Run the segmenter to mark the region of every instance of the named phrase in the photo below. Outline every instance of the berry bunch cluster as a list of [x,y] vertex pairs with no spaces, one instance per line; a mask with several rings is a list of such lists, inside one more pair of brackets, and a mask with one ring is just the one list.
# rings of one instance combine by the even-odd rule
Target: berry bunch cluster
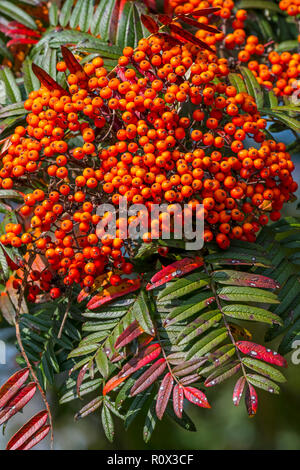
[[286,11],[288,15],[292,16],[296,16],[300,14],[300,1],[298,0],[282,0],[279,2],[279,6],[282,11]]
[[[159,237],[169,215],[173,214],[173,231],[177,224],[174,203],[185,204],[195,217],[205,217],[205,242],[215,240],[222,249],[228,248],[231,239],[254,241],[261,226],[272,220],[279,220],[281,207],[298,187],[291,176],[294,166],[284,144],[265,139],[266,121],[260,116],[254,99],[245,93],[239,93],[228,81],[229,67],[226,59],[190,43],[174,45],[167,36],[159,34],[140,41],[137,48],[125,47],[114,72],[109,74],[100,56],[82,67],[66,49],[67,59],[57,64],[58,71],[70,72],[67,77],[68,90],[46,80],[39,90],[31,93],[23,106],[28,111],[26,127],[18,126],[10,140],[10,145],[1,158],[0,187],[6,189],[29,188],[18,212],[30,224],[26,230],[21,224],[7,224],[1,243],[42,255],[46,261],[46,269],[30,271],[29,300],[34,301],[40,292],[49,292],[53,299],[74,283],[89,289],[99,276],[115,287],[134,270],[127,257],[131,242],[124,236],[121,217],[117,221],[117,229],[115,237],[96,231],[101,218],[97,213],[98,204],[109,201],[117,206],[123,197],[130,204],[144,204],[148,212],[154,203],[167,202],[168,208],[157,220],[151,220],[151,232],[144,233],[143,242],[150,242],[154,234]],[[204,213],[197,208],[201,203],[204,207]],[[136,222],[133,215],[127,223]]]
[[[233,0],[209,0],[207,1],[195,0],[187,2],[183,0],[173,0],[172,4],[177,15],[191,13],[195,10],[210,7],[220,7],[220,10],[207,17],[197,17],[198,22],[207,25],[217,23],[219,17],[226,20],[224,27],[221,32],[215,34],[202,29],[197,30],[196,36],[210,46],[217,44],[221,47],[225,47],[228,52],[230,51],[230,55],[235,54],[239,62],[247,65],[250,70],[256,75],[260,84],[269,90],[272,89],[277,96],[290,96],[300,88],[300,54],[285,52],[279,54],[272,49],[272,44],[265,45],[259,42],[259,38],[253,34],[247,36],[245,29],[245,22],[247,19],[247,11],[241,9],[233,12],[234,4]],[[290,15],[295,16],[300,13],[299,0],[283,0],[279,3],[279,7]]]

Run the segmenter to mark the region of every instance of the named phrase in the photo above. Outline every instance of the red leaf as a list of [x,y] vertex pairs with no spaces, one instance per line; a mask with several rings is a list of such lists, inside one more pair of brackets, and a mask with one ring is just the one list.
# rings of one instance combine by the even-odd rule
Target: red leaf
[[87,304],[87,308],[91,310],[96,308],[117,298],[127,294],[135,291],[140,288],[140,279],[129,279],[116,286],[112,286],[106,289],[100,294],[95,295]]
[[81,65],[77,60],[73,54],[67,47],[63,46],[61,46],[61,50],[63,58],[67,66],[67,67],[71,74],[75,74],[79,71],[82,75],[82,79],[88,81],[89,79],[88,75],[86,73]]
[[17,270],[20,266],[15,263],[10,257],[7,253],[7,252],[3,250],[3,252],[9,267],[13,270]]
[[50,430],[50,425],[46,425],[41,428],[30,438],[25,442],[23,446],[18,449],[21,450],[28,450],[35,446],[36,445],[42,440],[46,437]]
[[36,391],[36,384],[32,382],[22,388],[8,403],[0,412],[0,425],[4,423],[13,416],[19,411],[31,400],[34,395]]
[[148,15],[141,14],[141,20],[143,24],[148,30],[151,34],[153,34],[157,33],[159,29],[158,25],[154,19]]
[[219,7],[214,7],[212,8],[208,8],[200,9],[196,10],[191,13],[188,13],[187,16],[195,16],[197,17],[202,16],[206,16],[213,13],[220,11],[221,8]]
[[18,430],[10,440],[7,445],[6,450],[15,450],[19,449],[22,445],[46,423],[48,416],[47,410],[45,410],[38,413],[34,416],[23,426]]
[[246,390],[245,398],[245,402],[247,410],[249,416],[252,417],[256,414],[258,405],[258,400],[257,393],[255,389],[252,385],[248,383],[248,386]]
[[184,15],[178,15],[178,18],[186,23],[196,27],[199,30],[203,30],[216,34],[216,33],[220,33],[221,31],[214,27],[207,25],[203,23],[200,23],[197,21]]
[[115,388],[127,378],[128,376],[124,375],[126,376],[121,377],[115,376],[108,381],[105,385],[103,389],[103,396],[104,396],[108,393]]
[[117,349],[122,347],[126,345],[142,334],[144,332],[136,320],[133,321],[122,333],[118,338],[114,346]]
[[39,32],[23,27],[21,27],[19,28],[12,29],[6,28],[6,35],[13,37],[13,36],[18,35],[32,36],[40,39],[41,35]]
[[184,387],[183,389],[185,398],[192,403],[200,407],[207,408],[211,408],[208,402],[207,398],[203,392],[196,388],[192,387]]
[[0,408],[4,407],[11,398],[13,397],[26,381],[29,375],[29,368],[25,368],[19,371],[18,371],[14,374],[4,383],[0,389]]
[[164,358],[160,358],[145,371],[138,379],[135,383],[130,392],[130,396],[134,396],[140,393],[146,389],[155,382],[158,377],[162,374],[166,366],[166,362]]
[[97,277],[94,282],[92,286],[87,288],[88,287],[83,288],[78,295],[77,300],[78,302],[82,302],[84,300],[93,292],[101,287],[105,282],[107,283],[109,278],[109,274],[105,272]]
[[199,381],[199,374],[195,373],[197,374],[192,374],[181,378],[181,384],[184,385],[188,385],[195,382]]
[[82,384],[85,374],[89,366],[89,363],[87,363],[81,368],[79,373],[77,377],[76,385],[77,393],[78,397],[81,398],[80,393],[80,388]]
[[173,17],[163,14],[159,14],[158,17],[158,19],[162,24],[167,25],[171,23],[173,19],[171,18]]
[[9,47],[12,45],[19,44],[35,44],[39,41],[37,39],[23,38],[14,38],[16,39],[11,39],[11,40],[7,42],[6,46]]
[[215,375],[219,372],[217,372],[212,373],[205,381],[204,384],[206,387],[209,387],[217,385],[221,383],[225,380],[238,372],[241,366],[241,362],[239,362],[225,372],[220,374],[221,375]]
[[167,33],[157,33],[156,36],[161,38],[168,43],[171,47],[179,45],[182,45],[182,43],[179,39],[174,37]]
[[146,365],[150,362],[158,357],[161,351],[161,346],[157,343],[155,343],[140,350],[137,356],[132,358],[128,363],[124,365],[124,366],[118,375],[119,377],[125,375],[127,377],[133,373]]
[[103,394],[104,396],[108,393],[115,388],[133,373],[149,363],[150,362],[158,357],[161,351],[159,344],[155,343],[141,350],[136,357],[132,358],[128,363],[126,363],[118,374],[110,379],[106,384],[103,389]]
[[63,96],[64,95],[69,95],[69,92],[62,87],[46,72],[40,67],[33,63],[32,65],[32,69],[34,73],[40,81],[49,91],[56,90],[60,90]]
[[268,363],[279,366],[287,367],[287,363],[286,359],[276,352],[270,349],[258,344],[252,342],[246,341],[239,341],[235,344],[241,352],[257,359],[260,359]]
[[159,420],[161,420],[163,416],[169,400],[172,391],[174,380],[171,374],[172,373],[167,373],[163,379],[160,386],[157,397],[156,404],[156,413]]
[[229,270],[225,272],[232,276],[232,285],[248,286],[253,287],[272,289],[276,289],[280,288],[280,284],[273,279],[266,276],[260,275],[254,273],[248,272],[242,272]]
[[151,278],[151,284],[149,283],[146,287],[147,290],[151,290],[159,286],[164,284],[177,277],[179,277],[189,272],[198,268],[203,265],[203,259],[198,257],[194,259],[188,258],[184,258],[169,265],[165,267],[157,273]]
[[77,420],[81,419],[87,416],[92,413],[101,406],[103,399],[101,396],[99,396],[97,397],[88,403],[75,414],[74,419]]
[[240,402],[244,389],[246,382],[246,381],[245,377],[241,376],[237,381],[234,388],[233,395],[233,402],[235,406],[238,406]]
[[198,46],[203,49],[207,50],[213,53],[215,53],[215,51],[209,46],[207,44],[196,37],[191,33],[181,28],[174,24],[170,24],[169,26],[172,32],[176,34],[181,38]]
[[175,413],[180,420],[182,418],[183,404],[184,398],[184,394],[182,385],[176,384],[173,390],[173,408]]

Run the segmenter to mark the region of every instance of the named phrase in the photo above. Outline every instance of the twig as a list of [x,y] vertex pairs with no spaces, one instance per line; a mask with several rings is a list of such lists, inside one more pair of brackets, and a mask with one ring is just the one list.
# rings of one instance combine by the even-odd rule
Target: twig
[[67,319],[68,314],[70,309],[71,303],[71,292],[70,294],[67,307],[61,323],[58,335],[58,339],[60,339],[62,334],[65,323]]
[[237,357],[241,365],[241,370],[242,368],[243,375],[248,385],[250,385],[249,384],[245,367],[242,361],[242,356],[241,358],[240,352],[236,344],[236,342],[232,333],[229,325],[227,321],[226,316],[224,312],[218,295],[216,289],[215,284],[210,275],[210,272],[206,265],[205,260],[204,262],[204,268],[206,273],[210,278],[211,279],[210,286],[215,297],[217,306],[219,310],[222,315],[223,322],[228,332],[229,337],[232,343],[235,348]]

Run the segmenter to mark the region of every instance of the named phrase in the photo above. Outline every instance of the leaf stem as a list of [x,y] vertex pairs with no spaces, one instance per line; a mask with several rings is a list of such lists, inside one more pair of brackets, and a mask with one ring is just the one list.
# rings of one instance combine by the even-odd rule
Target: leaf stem
[[216,289],[215,283],[210,274],[211,271],[208,268],[204,259],[204,267],[206,274],[210,277],[211,281],[210,282],[210,286],[216,300],[216,303],[219,310],[222,315],[223,322],[228,332],[228,335],[231,341],[235,348],[237,357],[241,365],[241,370],[242,368],[243,375],[247,383],[249,384],[245,367],[242,361],[242,356],[241,358],[240,352],[236,344],[236,342],[229,325],[227,321],[226,316],[223,310],[221,302]]

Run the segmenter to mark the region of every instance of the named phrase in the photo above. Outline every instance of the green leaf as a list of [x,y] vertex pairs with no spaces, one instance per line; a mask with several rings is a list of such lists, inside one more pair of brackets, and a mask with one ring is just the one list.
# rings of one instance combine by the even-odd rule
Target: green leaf
[[[138,7],[135,2],[133,2],[132,19],[133,26],[134,30],[134,39],[135,37],[134,47],[138,46],[138,41],[145,37],[145,29],[142,24]],[[146,34],[148,35],[148,31]]]
[[72,29],[76,29],[79,24],[80,19],[86,0],[78,0],[76,3],[74,8],[73,8],[69,22],[69,24]]
[[2,249],[0,249],[0,262],[1,268],[3,272],[4,279],[8,278],[9,273],[9,269],[7,261],[4,253]]
[[195,425],[188,415],[187,415],[185,411],[183,410],[181,419],[178,418],[174,412],[173,407],[169,406],[168,405],[166,412],[169,417],[174,421],[182,428],[187,431],[194,432],[198,431],[197,430]]
[[244,78],[249,95],[253,97],[254,98],[257,105],[258,109],[262,108],[262,107],[264,103],[264,97],[263,92],[256,78],[253,74],[252,71],[247,68],[248,67],[241,67],[241,72]]
[[113,442],[114,436],[114,425],[111,413],[105,402],[104,403],[101,413],[101,418],[104,431],[107,438],[110,442]]
[[103,8],[99,25],[99,32],[101,36],[102,41],[104,41],[104,42],[109,40],[109,36],[110,26],[112,19],[112,14],[115,6],[116,0],[102,0],[101,3],[103,3]]
[[23,199],[22,195],[17,191],[13,190],[0,190],[0,199]]
[[280,9],[278,5],[270,1],[266,1],[262,0],[263,1],[257,0],[243,0],[238,4],[239,9],[260,9],[273,11],[279,13],[283,13],[281,9]]
[[96,36],[101,33],[100,32],[99,27],[103,12],[104,11],[106,6],[106,2],[102,0],[99,4],[93,16],[91,26],[91,33]]
[[281,325],[283,320],[277,315],[264,309],[252,306],[235,304],[236,305],[227,305],[222,307],[223,312],[228,316],[238,319],[243,320],[248,320],[261,322],[271,324],[277,324]]
[[300,112],[300,107],[298,106],[287,106],[284,105],[280,106],[276,106],[272,107],[272,111],[277,111],[281,112],[294,113],[299,114]]
[[261,255],[259,251],[254,252],[250,250],[240,249],[233,247],[233,248],[221,253],[220,252],[212,254],[206,255],[205,259],[207,263],[218,264],[238,265],[240,264],[270,267],[272,263],[266,257]]
[[[98,389],[102,383],[103,379],[96,379],[84,383],[81,385],[80,392],[81,397]],[[75,399],[78,398],[76,388],[76,382],[74,382],[72,389],[67,391],[61,398],[59,402],[61,404],[66,403]]]
[[[20,102],[14,103],[1,108],[0,111],[0,119],[2,120],[9,117],[14,116],[24,115],[24,118],[28,112],[24,108],[24,102],[22,101]],[[1,137],[2,139],[2,135],[1,133]]]
[[71,16],[72,8],[74,1],[75,0],[65,0],[61,9],[59,17],[59,22],[62,27],[68,26],[67,25]]
[[[24,83],[27,95],[34,90],[35,90],[39,89],[40,85],[40,81],[39,80],[33,72],[32,69],[32,62],[28,56],[24,61],[22,66],[22,70],[24,78]],[[25,111],[23,107],[23,112]]]
[[[0,78],[4,83],[7,96],[10,103],[14,103],[18,102],[22,99],[20,90],[18,86],[15,78],[12,72],[9,67],[5,66],[0,69]],[[1,6],[1,1],[0,3],[0,8]]]
[[244,82],[242,78],[236,73],[229,73],[228,77],[231,84],[232,85],[237,89],[238,93],[243,93],[247,92],[247,90]]
[[187,318],[204,309],[214,301],[216,300],[212,297],[210,292],[208,293],[201,293],[196,295],[192,297],[187,301],[182,302],[182,305],[173,309],[167,317],[164,322],[167,327],[172,324],[179,321],[184,320]]
[[151,386],[146,392],[136,395],[132,401],[128,410],[125,417],[125,421],[124,425],[126,430],[127,430],[136,417],[137,417],[142,410],[145,404],[151,395],[153,386]]
[[56,31],[50,30],[49,32],[44,34],[42,39],[33,47],[31,57],[36,61],[36,56],[45,49],[47,45],[53,48],[60,49],[61,45],[66,44],[70,45],[71,44],[76,45],[76,50],[86,53],[95,53],[99,56],[116,59],[122,54],[122,48],[115,45],[109,45],[101,39],[96,38],[87,33],[79,31],[69,30]]
[[81,31],[87,32],[89,29],[91,20],[93,16],[94,4],[94,0],[84,0],[84,5],[81,11],[79,22],[79,26]]
[[49,9],[49,21],[51,26],[57,26],[58,22],[58,6],[56,3],[52,2],[51,3]]
[[271,108],[276,107],[278,104],[278,100],[276,96],[273,91],[274,90],[272,90],[268,92],[268,96],[269,104]]
[[45,353],[42,357],[41,364],[41,368],[47,380],[50,384],[53,384],[54,380],[54,374],[53,370],[51,366],[48,362],[47,356]]
[[104,319],[110,319],[119,318],[123,316],[123,315],[127,313],[127,310],[123,308],[119,309],[114,309],[112,308],[111,310],[107,310],[98,312],[89,311],[85,312],[82,313],[83,316],[87,318]]
[[180,344],[180,345],[184,344],[188,342],[197,336],[201,334],[216,324],[223,317],[219,310],[215,310],[213,311],[207,312],[203,314],[185,327],[178,337],[176,344]]
[[90,354],[97,350],[98,349],[98,345],[96,344],[93,344],[84,346],[74,349],[68,356],[68,358],[78,357],[83,355]]
[[95,357],[96,364],[98,369],[100,373],[105,379],[108,377],[109,371],[109,365],[108,361],[107,356],[103,350],[101,349],[100,348]]
[[223,287],[217,290],[218,295],[222,300],[229,301],[257,302],[260,303],[279,303],[277,295],[271,292],[265,290],[252,287],[229,286],[227,287]]
[[143,438],[146,444],[147,443],[148,443],[151,437],[157,423],[158,419],[156,415],[155,409],[155,405],[153,402],[150,406],[150,407],[146,416],[146,418],[143,430]]
[[299,133],[300,131],[300,121],[287,115],[281,112],[262,108],[261,110],[260,108],[261,113],[265,113],[278,120],[290,129],[294,130],[294,131]]
[[35,22],[32,17],[25,12],[24,9],[22,9],[15,4],[10,1],[6,1],[2,0],[0,2],[0,10],[3,15],[14,21],[16,21],[32,29],[37,29],[37,26]]
[[286,382],[286,378],[284,376],[281,372],[270,365],[256,359],[245,357],[242,360],[243,364],[245,365],[256,372],[276,381],[282,383]]
[[133,3],[127,2],[124,6],[118,26],[117,32],[116,43],[119,45],[123,45],[125,44],[131,47],[135,47],[135,33],[133,25],[132,17],[133,9]]
[[121,414],[118,410],[115,403],[109,400],[110,399],[106,396],[105,402],[107,406],[112,413],[119,418],[124,421],[124,415]]
[[219,328],[213,331],[208,334],[203,338],[192,346],[189,350],[186,357],[187,360],[194,358],[201,357],[205,354],[210,351],[219,344],[225,340],[228,335],[228,330],[224,327],[225,328]]
[[56,75],[57,71],[56,69],[57,55],[57,51],[50,47],[46,47],[42,62],[43,68],[55,81],[56,79]]
[[293,344],[296,338],[300,339],[300,317],[292,326],[287,332],[283,338],[278,350],[280,354],[284,355],[285,354],[289,353],[293,348]]
[[297,50],[298,46],[299,43],[298,43],[297,39],[293,40],[290,40],[284,41],[280,43],[275,46],[275,51],[277,51],[279,53],[287,51]]
[[188,275],[185,277],[177,280],[167,285],[167,287],[160,292],[157,298],[157,302],[163,301],[167,301],[181,297],[191,293],[195,290],[200,289],[208,284],[208,275],[201,273],[194,274]]
[[155,330],[151,316],[150,311],[149,304],[149,300],[147,294],[145,290],[141,290],[138,296],[132,309],[132,314],[144,331],[150,335],[154,334]]
[[279,394],[280,390],[279,386],[272,381],[264,377],[254,374],[247,374],[247,378],[252,385],[267,391],[271,393],[278,394]]

